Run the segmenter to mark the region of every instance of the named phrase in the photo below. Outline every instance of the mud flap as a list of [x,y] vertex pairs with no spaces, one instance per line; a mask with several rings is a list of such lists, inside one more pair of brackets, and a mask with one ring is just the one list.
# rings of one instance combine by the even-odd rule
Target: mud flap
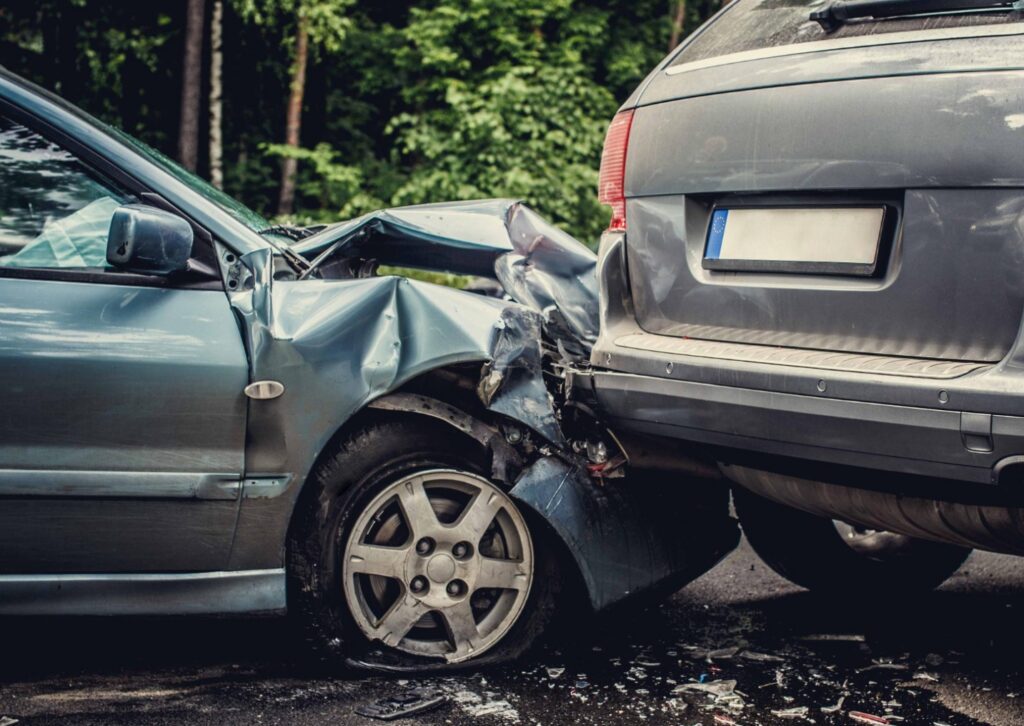
[[635,471],[625,478],[597,484],[585,471],[556,457],[544,457],[523,471],[509,495],[547,521],[566,545],[581,574],[594,610],[599,610],[641,593],[657,590],[670,592],[709,570],[739,543],[739,528],[728,514],[728,497],[709,504],[703,491],[697,499],[685,478],[674,482]]

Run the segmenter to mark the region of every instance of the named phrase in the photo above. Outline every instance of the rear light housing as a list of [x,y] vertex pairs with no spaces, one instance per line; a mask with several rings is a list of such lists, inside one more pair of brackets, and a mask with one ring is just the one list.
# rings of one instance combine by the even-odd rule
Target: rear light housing
[[601,163],[599,181],[599,202],[612,208],[612,217],[608,231],[626,231],[625,169],[631,128],[635,111],[631,109],[617,114],[612,121],[607,132]]

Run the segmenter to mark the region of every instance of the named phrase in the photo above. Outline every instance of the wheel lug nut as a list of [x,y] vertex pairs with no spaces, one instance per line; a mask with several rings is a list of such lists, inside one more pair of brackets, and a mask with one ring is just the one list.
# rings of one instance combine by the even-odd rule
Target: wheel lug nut
[[457,543],[453,548],[453,553],[455,557],[460,558],[465,557],[468,552],[468,549],[465,543]]
[[416,553],[423,556],[429,555],[434,549],[434,542],[429,538],[423,538],[416,543]]
[[411,581],[410,586],[411,591],[417,594],[425,592],[428,588],[428,584],[425,578],[421,576],[417,576]]
[[457,597],[463,594],[464,590],[464,586],[462,582],[454,579],[453,581],[449,582],[446,588],[448,594],[453,597]]

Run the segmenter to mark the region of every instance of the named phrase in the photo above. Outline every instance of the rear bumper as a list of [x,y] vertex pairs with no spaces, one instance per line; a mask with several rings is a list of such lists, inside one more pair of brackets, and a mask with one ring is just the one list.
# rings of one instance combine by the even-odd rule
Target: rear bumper
[[[603,239],[597,267],[601,289],[601,334],[592,352],[593,370],[577,376],[577,385],[590,389],[604,415],[615,427],[743,452],[981,484],[995,484],[1017,457],[1024,457],[1024,343],[1020,339],[1003,362],[961,370],[954,367],[927,375],[924,370],[900,371],[900,361],[879,358],[866,362],[843,360],[816,367],[812,355],[783,359],[770,354],[764,359],[747,349],[703,351],[694,346],[664,345],[637,325],[627,280],[623,235],[610,233]],[[747,346],[771,352],[769,346]],[[1022,467],[1012,467],[1018,479]]]
[[953,411],[832,399],[596,370],[578,382],[591,388],[603,413],[619,428],[748,452],[986,484],[996,483],[1002,466],[1024,453],[1024,417],[982,415]]

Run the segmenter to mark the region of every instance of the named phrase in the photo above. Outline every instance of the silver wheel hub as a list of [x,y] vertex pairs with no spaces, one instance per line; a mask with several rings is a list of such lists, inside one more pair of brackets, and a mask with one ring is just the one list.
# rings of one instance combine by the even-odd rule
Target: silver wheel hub
[[440,656],[453,663],[473,658],[498,643],[515,624],[528,598],[533,576],[532,542],[524,519],[508,496],[485,478],[459,471],[437,470],[411,474],[385,487],[362,512],[349,533],[342,560],[344,596],[354,619],[367,638],[412,654]]
[[445,554],[437,554],[428,561],[426,569],[428,575],[430,579],[437,583],[446,583],[453,579],[456,571],[456,566],[453,558]]

